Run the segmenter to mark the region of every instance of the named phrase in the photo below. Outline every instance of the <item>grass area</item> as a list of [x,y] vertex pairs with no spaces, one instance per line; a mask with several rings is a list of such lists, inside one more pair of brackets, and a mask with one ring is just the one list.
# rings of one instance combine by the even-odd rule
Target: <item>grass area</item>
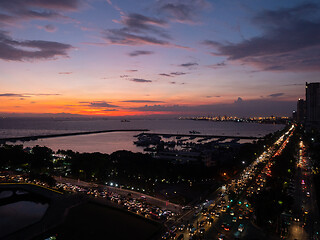
[[124,239],[129,239],[146,240],[153,239],[159,232],[161,228],[161,225],[139,217],[127,212],[117,209],[93,203],[86,203],[71,209],[63,225],[52,231],[49,232],[53,233],[57,233],[57,239],[115,239],[119,240]]

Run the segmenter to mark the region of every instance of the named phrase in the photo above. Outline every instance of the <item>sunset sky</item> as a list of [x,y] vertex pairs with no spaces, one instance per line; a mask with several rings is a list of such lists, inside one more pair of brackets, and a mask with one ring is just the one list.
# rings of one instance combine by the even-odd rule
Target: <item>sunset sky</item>
[[288,1],[216,0],[70,0],[0,0],[0,115],[58,113],[113,116],[138,115],[230,115],[245,116],[290,115],[295,108],[297,99],[304,98],[305,82],[320,82],[320,7],[318,0],[312,1],[293,0]]

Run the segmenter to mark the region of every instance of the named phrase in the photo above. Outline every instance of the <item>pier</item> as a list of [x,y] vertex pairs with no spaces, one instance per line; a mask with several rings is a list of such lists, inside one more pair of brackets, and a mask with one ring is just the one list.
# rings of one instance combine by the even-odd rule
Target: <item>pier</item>
[[70,136],[84,135],[95,134],[103,133],[116,132],[143,132],[150,131],[147,129],[119,129],[117,130],[104,130],[94,131],[78,132],[70,133],[52,134],[44,135],[28,136],[22,137],[4,138],[0,138],[0,143],[21,141],[32,141],[40,139],[49,138],[63,137]]
[[143,136],[141,135],[150,136],[161,136],[167,138],[174,136],[172,137],[190,137],[209,138],[216,138],[233,139],[249,139],[254,140],[263,139],[264,137],[245,136],[237,136],[219,135],[213,135],[195,134],[178,134],[171,133],[173,134],[155,133],[142,133],[136,136]]

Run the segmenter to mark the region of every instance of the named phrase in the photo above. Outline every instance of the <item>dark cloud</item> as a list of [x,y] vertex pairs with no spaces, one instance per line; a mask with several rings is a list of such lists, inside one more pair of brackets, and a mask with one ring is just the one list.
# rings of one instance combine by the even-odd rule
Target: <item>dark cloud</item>
[[134,13],[127,15],[123,15],[121,20],[117,22],[122,24],[124,28],[116,29],[111,29],[104,31],[104,36],[111,44],[130,45],[145,45],[149,44],[154,45],[170,45],[168,41],[163,39],[170,39],[170,37],[163,28],[167,25],[166,21],[157,18],[149,17],[139,14]]
[[191,115],[197,114],[198,115],[206,115],[209,113],[213,115],[233,115],[241,117],[246,116],[272,116],[270,115],[279,116],[291,116],[292,110],[296,108],[296,101],[276,101],[269,99],[243,100],[241,101],[236,101],[230,104],[214,104],[189,106],[185,105],[162,105],[158,104],[154,105],[147,105],[140,107],[130,108],[134,110],[145,112],[160,112],[168,114]]
[[39,28],[43,29],[48,32],[54,32],[58,29],[54,26],[55,25],[50,24],[46,25],[42,27]]
[[172,75],[164,73],[162,73],[158,75],[161,75],[159,76],[172,77]]
[[[21,41],[15,40],[10,37],[7,32],[0,31],[0,59],[12,61],[34,60],[37,59],[54,59],[57,57],[68,57],[68,51],[73,48],[71,45],[62,43],[56,42],[37,40],[25,40]],[[31,50],[22,49],[23,47],[27,47]]]
[[127,70],[127,72],[137,72],[139,70],[133,69],[131,70]]
[[211,5],[206,1],[202,0],[160,0],[162,1],[158,1],[157,8],[158,13],[165,15],[168,18],[172,21],[183,23],[193,24],[197,22],[198,22],[198,16],[202,10],[208,9],[207,8]]
[[[87,104],[86,106],[94,108],[111,108],[118,107],[118,106],[110,104],[104,101],[92,101],[94,102],[89,102],[88,106]],[[86,102],[81,102],[84,103],[88,103]]]
[[159,101],[149,100],[127,100],[123,101],[120,102],[138,103],[165,103],[163,101]]
[[170,84],[177,84],[175,83],[177,82],[174,81],[170,82]]
[[284,93],[273,93],[275,94],[270,94],[269,97],[279,97],[284,95]]
[[230,43],[224,44],[209,40],[202,42],[218,51],[213,55],[227,56],[229,60],[236,60],[246,64],[253,65],[263,70],[270,71],[320,71],[320,18],[314,16],[319,16],[320,10],[319,5],[315,4],[304,4],[296,7],[276,10],[267,10],[259,13],[252,21],[259,26],[263,31],[262,35],[234,44]]
[[117,109],[103,109],[102,111],[110,112],[111,110],[111,112],[116,111],[120,111]]
[[17,21],[37,19],[67,18],[65,16],[61,15],[60,11],[74,11],[78,9],[81,3],[81,0],[0,0],[0,23],[5,24],[10,24]]
[[57,74],[64,74],[68,75],[74,73],[72,72],[60,72]]
[[210,68],[216,69],[226,66],[226,63],[224,62],[219,62],[221,63],[214,64],[207,66]]
[[15,93],[2,93],[1,92],[0,97],[13,97],[24,98],[34,96],[58,96],[62,94],[55,94],[39,93],[21,93],[23,94]]
[[105,33],[105,37],[110,41],[108,42],[112,44],[125,45],[169,45],[169,41],[162,40],[152,36],[142,35],[138,35],[131,32],[126,29],[112,29],[104,32]]
[[188,73],[182,72],[172,72],[170,73],[163,73],[159,74],[160,76],[171,77],[179,76],[187,74]]
[[149,55],[155,53],[152,51],[146,51],[142,50],[138,50],[136,51],[130,52],[128,55],[132,57],[134,57],[142,55]]
[[152,82],[152,80],[140,79],[134,78],[129,81],[131,81],[141,83],[148,83]]
[[0,93],[0,97],[20,97],[18,98],[23,97],[29,97],[31,96],[27,96],[23,94],[8,93],[2,93],[1,95]]
[[188,73],[182,72],[171,72],[170,74],[175,76],[179,76],[187,74]]
[[120,78],[128,78],[130,76],[128,75],[120,75]]
[[177,66],[190,68],[193,67],[200,65],[199,64],[195,62],[187,62],[189,63],[184,63]]

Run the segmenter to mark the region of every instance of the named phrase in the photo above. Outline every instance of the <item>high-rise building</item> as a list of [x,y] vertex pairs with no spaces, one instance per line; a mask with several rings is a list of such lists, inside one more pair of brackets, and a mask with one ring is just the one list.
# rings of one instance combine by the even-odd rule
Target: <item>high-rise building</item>
[[306,113],[306,109],[305,102],[303,99],[299,99],[297,103],[297,107],[296,118],[297,122],[302,123],[304,123]]
[[318,83],[306,83],[306,125],[310,126],[311,127],[320,127],[320,82],[316,82]]

